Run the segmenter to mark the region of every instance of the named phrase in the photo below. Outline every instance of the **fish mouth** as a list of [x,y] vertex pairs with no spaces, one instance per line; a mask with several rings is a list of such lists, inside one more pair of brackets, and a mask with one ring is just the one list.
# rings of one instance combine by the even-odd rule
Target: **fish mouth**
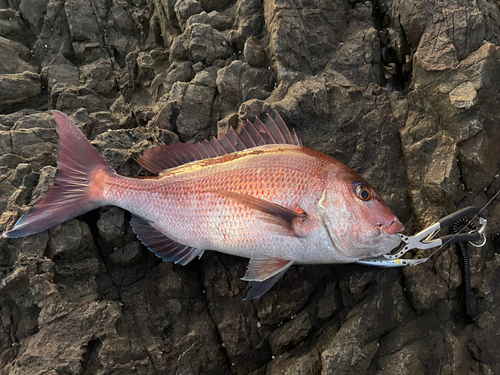
[[389,235],[394,235],[404,230],[404,226],[397,218],[392,221],[388,223],[383,224],[379,224],[380,229],[381,233],[391,236]]

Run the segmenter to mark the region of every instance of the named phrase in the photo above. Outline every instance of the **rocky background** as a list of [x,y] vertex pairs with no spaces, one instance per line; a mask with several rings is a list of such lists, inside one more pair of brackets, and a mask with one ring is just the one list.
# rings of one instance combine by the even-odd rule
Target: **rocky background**
[[[500,188],[500,2],[496,0],[457,1],[399,0],[361,1],[315,0],[0,0],[0,233],[9,228],[50,187],[55,171],[57,138],[50,108],[69,114],[120,174],[135,176],[143,173],[135,160],[143,151],[158,144],[205,139],[243,120],[277,110],[308,146],[329,153],[363,174],[378,189],[412,234],[460,206],[486,204]],[[500,198],[495,198],[482,213],[489,219],[488,243],[482,248],[471,248],[474,323],[468,324],[456,318],[461,310],[461,273],[455,249],[450,247],[421,266],[404,269],[372,269],[351,265],[294,266],[264,298],[245,303],[246,285],[242,280],[247,260],[211,252],[185,267],[162,263],[139,243],[128,224],[129,214],[115,207],[103,208],[39,234],[17,240],[0,239],[0,374],[269,374],[500,374]]]

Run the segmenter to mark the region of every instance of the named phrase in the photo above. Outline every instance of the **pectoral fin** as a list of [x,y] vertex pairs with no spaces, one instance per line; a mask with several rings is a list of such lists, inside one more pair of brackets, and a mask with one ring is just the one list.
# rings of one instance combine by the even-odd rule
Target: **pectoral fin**
[[251,288],[246,297],[245,300],[249,300],[260,297],[274,285],[283,275],[293,263],[293,261],[279,258],[264,256],[266,255],[255,255],[250,261],[245,275],[241,280],[249,281],[249,285]]
[[282,206],[247,194],[218,190],[214,190],[209,192],[211,192],[227,198],[244,205],[250,208],[268,215],[268,221],[291,230],[291,233],[296,236],[303,236],[307,231],[307,226],[303,225],[307,218],[307,214],[299,208],[295,211]]

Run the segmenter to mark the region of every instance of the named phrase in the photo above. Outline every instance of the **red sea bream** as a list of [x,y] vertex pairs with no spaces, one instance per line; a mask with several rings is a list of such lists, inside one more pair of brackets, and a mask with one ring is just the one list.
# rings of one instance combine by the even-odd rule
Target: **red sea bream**
[[297,136],[290,132],[279,115],[268,116],[265,124],[258,119],[220,137],[195,144],[177,144],[149,149],[139,160],[140,165],[157,175],[149,178],[132,178],[118,175],[92,146],[74,123],[63,113],[54,111],[59,139],[56,180],[54,185],[38,203],[19,219],[14,228],[3,235],[10,239],[37,233],[96,208],[107,205],[117,206],[132,212],[131,224],[137,236],[150,250],[163,259],[185,265],[206,250],[214,250],[251,259],[244,279],[252,283],[247,299],[260,297],[279,279],[292,264],[351,263],[363,258],[378,256],[389,252],[401,242],[397,233],[405,228],[379,195],[360,175],[334,158],[303,146]]

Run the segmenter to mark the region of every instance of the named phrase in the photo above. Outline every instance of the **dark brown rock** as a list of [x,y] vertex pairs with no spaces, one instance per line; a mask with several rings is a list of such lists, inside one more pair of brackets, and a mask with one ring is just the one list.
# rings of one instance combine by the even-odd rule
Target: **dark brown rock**
[[245,60],[249,65],[257,67],[263,67],[265,62],[266,62],[267,58],[264,48],[263,43],[254,37],[251,37],[246,40],[243,52]]
[[193,15],[201,12],[202,10],[199,2],[195,0],[189,0],[185,1],[178,1],[175,3],[174,10],[176,14],[178,21],[181,26],[184,26],[187,20]]
[[272,74],[270,70],[262,68],[255,68],[238,60],[219,70],[217,74],[217,88],[220,95],[220,112],[224,117],[228,112],[232,112],[244,102],[249,100],[256,99],[262,100],[268,97],[272,88]]
[[135,161],[146,149],[166,143],[201,140],[276,109],[307,146],[326,152],[360,172],[379,192],[406,225],[406,233],[414,233],[460,206],[489,204],[481,214],[488,219],[487,244],[480,249],[470,247],[473,323],[465,327],[460,320],[462,276],[455,248],[444,248],[422,265],[402,270],[369,269],[352,265],[294,265],[276,285],[257,301],[242,301],[248,289],[242,280],[248,260],[209,252],[185,267],[162,262],[143,247],[129,226],[129,213],[116,208],[99,209],[33,236],[19,239],[0,238],[0,374],[232,374],[270,375],[285,374],[499,374],[498,360],[500,205],[496,194],[500,188],[498,148],[500,141],[500,12],[495,2],[439,3],[403,0],[371,2],[263,0],[140,0],[0,1],[0,232],[9,228],[52,186],[56,169],[57,134],[49,109],[59,109],[69,114],[118,173],[132,177],[146,173]]

